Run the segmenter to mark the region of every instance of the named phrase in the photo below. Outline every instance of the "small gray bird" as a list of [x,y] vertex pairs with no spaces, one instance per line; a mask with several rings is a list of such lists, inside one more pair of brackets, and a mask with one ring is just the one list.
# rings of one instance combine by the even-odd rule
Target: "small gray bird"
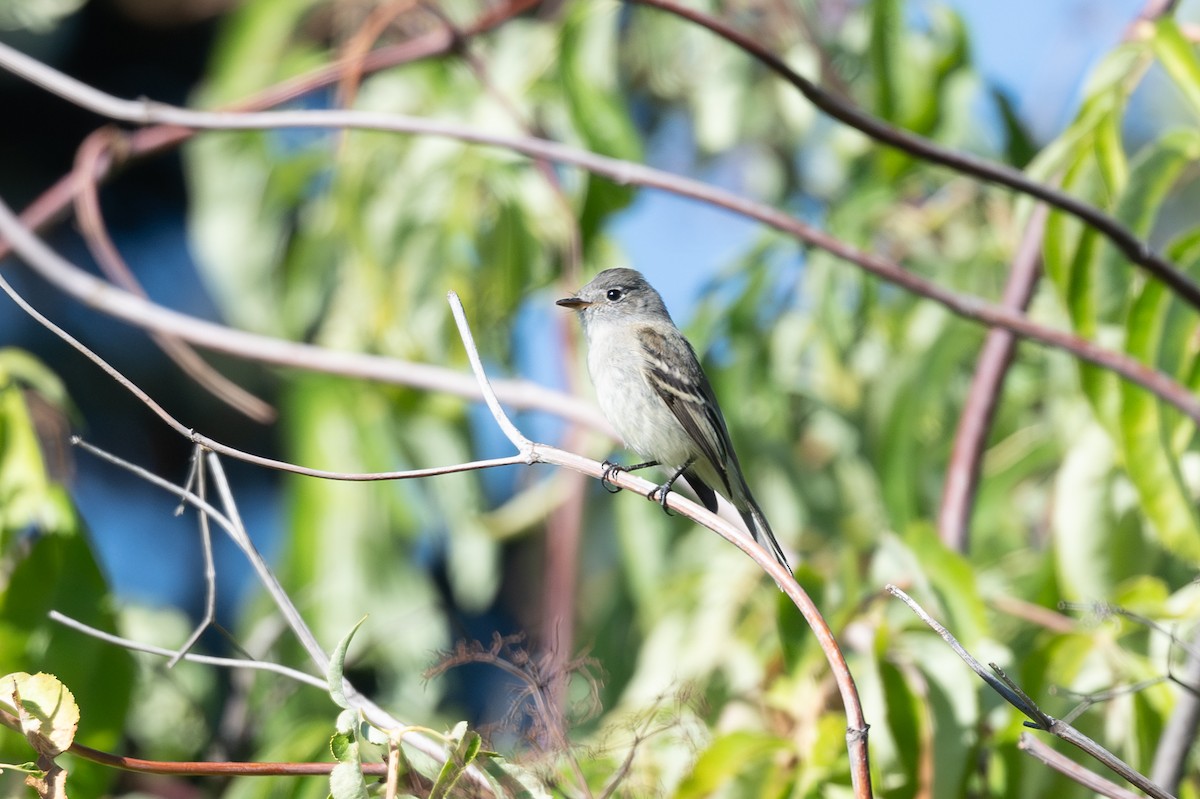
[[[757,542],[771,550],[777,560],[791,573],[791,568],[745,480],[716,398],[690,343],[675,326],[658,292],[636,270],[621,268],[602,271],[573,297],[558,300],[556,304],[578,311],[588,343],[588,367],[601,409],[630,449],[653,460],[624,469],[630,471],[658,464],[670,470],[671,477],[651,495],[665,505],[667,494],[680,475],[685,477],[707,509],[717,511],[716,491],[726,497],[739,512]],[[608,463],[610,472],[622,468]]]

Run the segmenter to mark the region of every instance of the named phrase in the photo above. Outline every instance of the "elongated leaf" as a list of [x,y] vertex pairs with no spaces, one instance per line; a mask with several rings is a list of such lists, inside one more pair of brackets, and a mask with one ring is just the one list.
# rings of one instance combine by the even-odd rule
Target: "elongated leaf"
[[481,736],[476,731],[467,731],[462,736],[454,750],[445,762],[430,793],[430,799],[444,799],[450,796],[451,792],[463,773],[475,760],[481,750],[482,742]]
[[1200,62],[1196,57],[1193,45],[1183,34],[1173,16],[1164,14],[1156,23],[1152,44],[1154,52],[1163,68],[1190,106],[1195,115],[1200,116]]
[[[1164,544],[1175,554],[1195,561],[1200,559],[1200,520],[1180,470],[1180,465],[1171,445],[1160,401],[1143,388],[1122,381],[1120,389],[1119,439],[1127,472],[1138,491],[1141,504]],[[1167,137],[1139,165],[1122,200],[1119,216],[1141,235],[1146,235],[1155,213],[1183,169],[1200,154],[1200,136],[1182,131]],[[1155,364],[1158,358],[1170,295],[1162,283],[1147,280],[1135,297],[1126,322],[1126,347],[1130,354],[1149,364]]]
[[367,618],[362,617],[338,644],[331,656],[329,666],[327,670],[327,680],[331,698],[339,706],[345,709],[350,709],[350,705],[345,695],[343,674],[344,668],[344,663],[350,641]]

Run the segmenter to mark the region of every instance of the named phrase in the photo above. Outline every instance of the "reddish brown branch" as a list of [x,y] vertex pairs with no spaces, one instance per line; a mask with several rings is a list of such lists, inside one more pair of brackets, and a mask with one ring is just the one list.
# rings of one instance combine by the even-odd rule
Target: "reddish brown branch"
[[[1007,329],[993,328],[987,334],[959,422],[944,485],[938,521],[939,536],[946,546],[958,552],[965,552],[969,545],[970,518],[978,485],[987,438],[990,431],[1007,372],[1015,353],[1017,337]],[[1002,307],[1022,314],[1030,302],[1040,274],[1042,241],[1048,212],[1047,205],[1038,205],[1034,210],[1022,241],[1014,258],[1002,301]]]
[[[66,752],[95,763],[127,771],[143,773],[197,776],[219,776],[328,775],[337,763],[309,762],[238,762],[176,761],[157,761],[121,756],[73,742]],[[363,763],[363,774],[369,776],[384,776],[386,772],[386,763]],[[22,729],[19,719],[4,710],[0,710],[0,723],[18,732]]]
[[[115,137],[121,136],[114,128],[104,128],[87,137],[77,152],[74,171],[76,192],[75,207],[81,233],[94,259],[108,278],[132,293],[143,298],[147,295],[109,236],[100,207],[98,192],[98,178],[102,171],[101,165],[109,162],[106,153]],[[235,383],[210,365],[186,342],[173,335],[151,332],[150,336],[169,357],[189,376],[212,394],[255,421],[266,424],[275,420],[276,413],[273,407]]]
[[778,56],[753,39],[713,16],[683,6],[674,0],[625,0],[629,3],[657,8],[703,27],[747,52],[797,89],[821,111],[881,143],[926,161],[948,167],[958,172],[1026,194],[1077,217],[1105,237],[1132,262],[1160,280],[1193,308],[1200,309],[1200,286],[1158,253],[1115,218],[1096,207],[1071,195],[1032,179],[1019,170],[966,153],[949,149],[913,133],[894,127],[818,86],[794,71]]

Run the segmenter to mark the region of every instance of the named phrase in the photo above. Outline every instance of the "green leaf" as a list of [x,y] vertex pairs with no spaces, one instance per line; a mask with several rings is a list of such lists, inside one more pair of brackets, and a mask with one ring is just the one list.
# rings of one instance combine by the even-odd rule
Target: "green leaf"
[[[635,162],[642,161],[641,139],[630,117],[624,97],[614,90],[615,79],[612,75],[612,54],[618,21],[610,7],[584,3],[570,6],[561,32],[559,72],[572,124],[588,148],[601,154]],[[585,248],[599,231],[602,223],[614,212],[628,205],[634,197],[634,189],[587,174],[583,205],[579,213],[579,224]]]
[[466,769],[473,763],[480,752],[482,743],[481,735],[474,731],[467,731],[462,734],[455,748],[450,754],[441,769],[430,793],[430,799],[445,799],[450,796],[451,792]]
[[333,799],[369,799],[369,795],[360,764],[355,758],[353,762],[340,762],[331,770],[329,778],[330,793]]
[[874,110],[877,115],[894,124],[902,123],[902,104],[898,82],[902,73],[902,8],[899,0],[878,0],[871,4],[871,16],[870,57],[875,88]]
[[70,690],[53,675],[40,672],[32,675],[25,672],[16,672],[0,677],[0,706],[19,719],[22,732],[40,756],[52,758],[67,750],[73,742],[79,723],[79,709]]
[[[1127,473],[1137,490],[1141,504],[1164,545],[1175,554],[1195,562],[1200,561],[1200,518],[1172,447],[1162,401],[1145,389],[1124,381],[1120,385],[1119,441]],[[1146,236],[1158,210],[1179,176],[1200,154],[1200,137],[1190,131],[1177,131],[1158,142],[1146,157],[1140,160],[1119,207],[1118,216],[1139,235]],[[1126,350],[1144,363],[1157,364],[1162,345],[1162,336],[1171,295],[1158,280],[1146,280],[1135,294],[1125,324]]]
[[[813,650],[817,642],[807,622],[790,598],[780,592],[776,598],[776,616],[777,630],[784,661],[789,671],[795,671],[807,653]],[[815,602],[819,603],[826,586],[825,576],[821,574],[805,561],[795,565],[795,578]]]
[[778,737],[752,732],[735,732],[720,737],[702,753],[692,770],[684,779],[674,795],[674,799],[699,799],[710,796],[741,774],[753,772],[761,762],[780,750],[787,748],[787,743]]
[[[0,577],[0,654],[6,670],[51,673],[70,688],[84,721],[75,739],[78,743],[109,751],[118,746],[134,683],[133,663],[128,652],[47,620],[50,609],[110,633],[116,630],[107,586],[66,496],[57,487],[50,492],[59,508],[55,515],[62,524],[26,541],[29,548],[12,566],[6,582]],[[115,776],[110,768],[78,761],[71,771],[72,793],[85,796],[105,796]],[[14,754],[14,736],[0,736],[0,760],[18,760],[27,755],[27,750]]]
[[[365,779],[362,769],[362,756],[357,734],[357,713],[347,710],[339,714],[334,735],[330,738],[329,748],[338,764],[331,770],[329,778],[330,792],[334,799],[367,799],[368,795]],[[354,631],[352,630],[343,643],[348,643]],[[343,659],[345,648],[340,646]]]
[[350,641],[366,619],[364,615],[338,644],[331,656],[329,666],[327,670],[327,681],[331,698],[337,705],[345,709],[352,708],[345,695],[344,676],[343,677],[344,663]]
[[1193,43],[1186,38],[1180,29],[1178,23],[1172,15],[1168,14],[1162,16],[1157,20],[1151,44],[1160,63],[1191,108],[1194,115],[1200,116],[1200,62],[1196,57]]

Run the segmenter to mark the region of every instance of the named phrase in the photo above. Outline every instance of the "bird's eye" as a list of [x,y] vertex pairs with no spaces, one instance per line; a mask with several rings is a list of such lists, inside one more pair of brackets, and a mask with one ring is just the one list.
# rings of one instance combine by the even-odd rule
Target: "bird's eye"
[[624,291],[619,288],[613,288],[606,291],[606,296],[609,301],[618,301],[623,297]]

